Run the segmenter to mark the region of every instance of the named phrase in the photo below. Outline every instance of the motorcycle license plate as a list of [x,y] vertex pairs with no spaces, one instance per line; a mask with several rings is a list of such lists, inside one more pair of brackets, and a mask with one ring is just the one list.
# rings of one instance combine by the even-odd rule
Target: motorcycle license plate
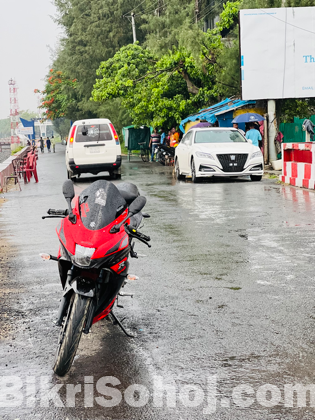
[[92,154],[96,153],[100,153],[100,147],[90,147],[90,152],[91,154],[94,153]]

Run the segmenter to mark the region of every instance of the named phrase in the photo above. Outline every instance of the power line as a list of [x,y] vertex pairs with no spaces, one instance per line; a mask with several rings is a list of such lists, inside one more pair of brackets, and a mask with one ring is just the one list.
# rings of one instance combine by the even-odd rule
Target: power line
[[157,1],[154,1],[147,7],[140,12],[136,14],[138,15],[135,16],[138,16],[142,14],[146,13],[146,11],[152,8],[154,4],[156,4],[155,8],[159,3],[159,0],[155,0]]
[[140,1],[142,2],[140,3],[135,7],[131,10],[122,16],[124,16],[124,17],[135,10],[136,9],[143,4],[146,0],[142,0],[144,1]]
[[210,3],[209,5],[204,8],[204,9],[199,12],[198,11],[198,15],[200,15],[204,13],[207,9],[211,8],[211,10],[214,6],[214,5]]
[[203,16],[199,16],[198,21],[198,22],[203,19],[210,14],[217,8],[221,6],[225,1],[226,0],[222,0],[217,4],[213,5],[211,9],[206,12],[206,9],[199,14]]
[[287,25],[291,26],[306,32],[313,34],[315,34],[315,32],[314,31],[310,31],[301,27],[295,25],[287,22],[288,21],[281,20],[283,19],[278,18],[270,13],[265,12],[264,9],[257,9],[263,11],[264,13],[265,14],[273,18],[286,24]]
[[[165,3],[160,6],[158,6],[158,5],[160,1],[161,0],[159,0],[156,2],[157,4],[154,8],[149,11],[146,11],[150,8],[145,9],[140,13],[139,13],[135,16],[138,16],[144,14],[150,14],[152,12],[162,9],[166,6],[167,6],[167,3]],[[152,8],[152,5],[151,6]],[[159,7],[156,7],[157,6]]]

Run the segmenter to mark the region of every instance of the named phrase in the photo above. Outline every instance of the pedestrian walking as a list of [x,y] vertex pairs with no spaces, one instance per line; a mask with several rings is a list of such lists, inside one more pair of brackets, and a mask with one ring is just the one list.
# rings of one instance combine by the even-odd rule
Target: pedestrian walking
[[40,137],[40,141],[39,139],[40,145],[41,153],[44,153],[44,141],[42,137]]
[[47,137],[46,144],[48,152],[49,154],[51,152],[50,147],[51,149],[51,139],[50,141],[49,137]]
[[51,139],[52,145],[53,153],[55,153],[55,139],[53,135]]
[[259,147],[259,141],[262,141],[262,137],[260,133],[256,128],[255,130],[255,125],[252,123],[249,124],[249,129],[246,133],[246,138],[251,140],[253,145]]
[[153,162],[154,160],[155,149],[156,145],[160,144],[160,141],[161,137],[157,130],[157,128],[154,128],[154,130],[152,134],[151,135],[149,144],[149,148],[151,148],[151,158],[150,162]]

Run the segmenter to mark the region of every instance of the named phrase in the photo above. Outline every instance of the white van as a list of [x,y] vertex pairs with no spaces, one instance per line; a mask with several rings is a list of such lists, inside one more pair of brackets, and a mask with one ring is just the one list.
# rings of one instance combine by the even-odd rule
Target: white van
[[106,119],[86,119],[74,122],[70,130],[66,148],[66,163],[69,179],[81,174],[82,173],[91,173],[96,175],[100,172],[107,171],[113,179],[120,173],[121,159],[121,148],[118,136],[114,127],[110,120]]

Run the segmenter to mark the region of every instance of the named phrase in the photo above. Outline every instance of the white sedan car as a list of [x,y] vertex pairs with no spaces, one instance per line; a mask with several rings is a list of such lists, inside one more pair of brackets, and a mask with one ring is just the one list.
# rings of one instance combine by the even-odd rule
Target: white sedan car
[[250,176],[252,181],[260,181],[264,171],[263,155],[258,147],[253,145],[251,141],[246,139],[237,129],[231,128],[192,128],[185,134],[182,140],[176,148],[175,153],[175,168],[177,180],[187,176],[191,176],[193,182],[198,182],[199,178],[206,177],[218,176],[231,177]]

